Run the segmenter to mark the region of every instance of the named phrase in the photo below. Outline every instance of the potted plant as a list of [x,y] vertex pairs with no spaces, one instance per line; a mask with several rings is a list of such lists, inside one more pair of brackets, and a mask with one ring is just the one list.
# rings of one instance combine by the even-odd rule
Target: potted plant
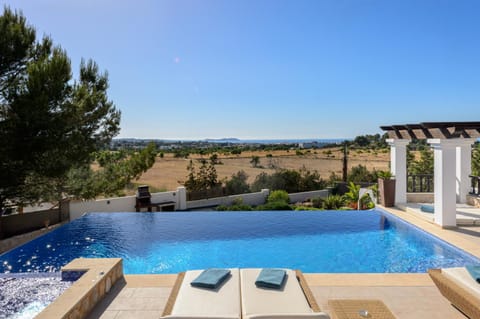
[[378,175],[378,189],[380,200],[380,204],[386,207],[393,207],[395,202],[395,179],[393,179],[393,174],[389,171],[379,171],[377,177]]

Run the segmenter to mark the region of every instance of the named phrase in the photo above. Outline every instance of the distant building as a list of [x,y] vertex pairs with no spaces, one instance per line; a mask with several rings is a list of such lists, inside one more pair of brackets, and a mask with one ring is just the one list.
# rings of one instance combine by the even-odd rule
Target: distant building
[[299,143],[299,148],[304,149],[310,149],[319,148],[320,146],[320,144],[318,142],[314,141],[312,142],[307,142]]

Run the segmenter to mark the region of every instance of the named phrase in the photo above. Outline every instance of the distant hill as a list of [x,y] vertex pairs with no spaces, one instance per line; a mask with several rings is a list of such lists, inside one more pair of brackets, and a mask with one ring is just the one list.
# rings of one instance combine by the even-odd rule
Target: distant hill
[[208,138],[204,140],[205,142],[218,143],[236,143],[240,142],[240,139],[236,138],[226,138],[212,139],[208,139]]

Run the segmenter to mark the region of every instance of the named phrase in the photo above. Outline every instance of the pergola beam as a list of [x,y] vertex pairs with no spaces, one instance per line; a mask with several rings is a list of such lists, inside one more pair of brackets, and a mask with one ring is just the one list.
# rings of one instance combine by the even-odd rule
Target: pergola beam
[[399,125],[381,126],[380,128],[387,132],[390,139],[427,139],[438,138],[442,139],[463,138],[480,138],[480,122],[423,122],[416,124],[405,124]]

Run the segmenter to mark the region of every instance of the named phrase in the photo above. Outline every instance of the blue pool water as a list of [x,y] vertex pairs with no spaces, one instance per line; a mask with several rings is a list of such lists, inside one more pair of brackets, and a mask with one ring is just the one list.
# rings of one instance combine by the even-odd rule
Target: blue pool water
[[424,272],[429,268],[457,266],[480,263],[478,259],[385,212],[373,211],[273,212],[194,212],[158,213],[90,213],[39,238],[0,256],[0,272],[39,272],[58,271],[61,267],[77,257],[121,257],[124,261],[124,272],[128,274],[175,273],[189,269],[199,269],[211,267],[281,267],[299,269],[305,272],[349,273]]

